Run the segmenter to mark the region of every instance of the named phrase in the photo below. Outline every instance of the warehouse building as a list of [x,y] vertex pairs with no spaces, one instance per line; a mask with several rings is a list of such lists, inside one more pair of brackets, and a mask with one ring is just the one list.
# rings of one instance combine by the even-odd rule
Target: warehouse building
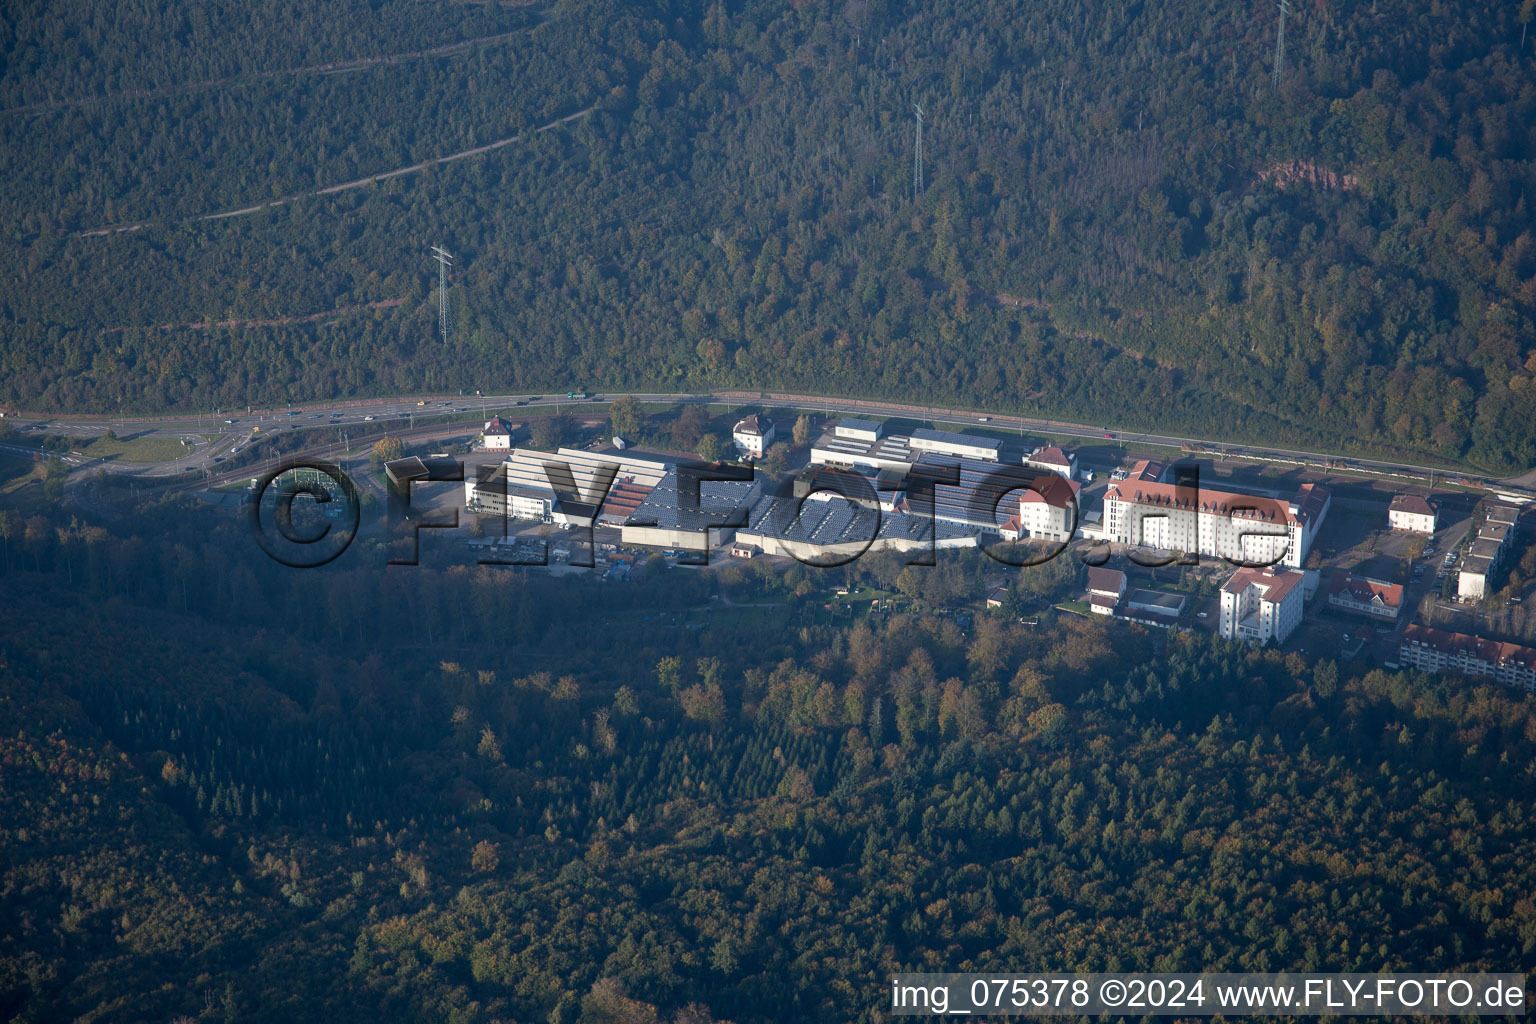
[[834,423],[831,431],[834,437],[872,443],[877,441],[881,438],[883,431],[883,425],[874,421],[851,418],[845,418]]
[[701,552],[732,540],[738,527],[748,521],[748,514],[760,491],[759,481],[699,481],[696,496],[679,490],[678,468],[673,466],[652,486],[644,498],[630,513],[621,526],[622,544]]
[[850,436],[854,433],[867,434],[862,428],[856,428],[847,435],[839,433],[849,421],[842,421],[831,430],[824,433],[812,444],[809,461],[814,465],[827,465],[848,468],[864,467],[879,470],[885,469],[905,473],[917,459],[918,453],[912,449],[909,438],[902,436],[880,437]]
[[995,463],[999,461],[1002,442],[995,439],[974,435],[962,434],[925,428],[921,428],[912,432],[909,445],[913,450]]
[[621,521],[626,511],[637,507],[670,469],[668,462],[608,452],[593,452],[563,448],[554,453],[524,448],[515,450],[484,479],[465,480],[466,506],[470,512],[505,515],[515,519],[580,526]]
[[817,501],[767,495],[751,509],[748,525],[736,532],[736,543],[759,547],[764,554],[788,555],[804,562],[850,559],[867,551],[975,547],[974,532],[957,525],[900,512],[888,513],[839,500]]

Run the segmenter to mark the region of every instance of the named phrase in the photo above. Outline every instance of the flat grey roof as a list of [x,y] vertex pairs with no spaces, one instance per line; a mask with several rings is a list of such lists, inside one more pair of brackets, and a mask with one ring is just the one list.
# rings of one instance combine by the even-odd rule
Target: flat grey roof
[[1502,546],[1496,541],[1492,540],[1478,539],[1470,546],[1469,557],[1485,557],[1491,559],[1497,558]]
[[882,428],[882,424],[869,420],[854,418],[844,418],[839,420],[833,425],[834,429],[843,428],[874,432],[879,432]]
[[1130,605],[1170,615],[1177,615],[1183,607],[1187,600],[1185,596],[1164,593],[1157,591],[1138,588],[1130,591],[1127,601]]
[[924,428],[920,428],[912,432],[912,438],[938,443],[995,449],[1001,448],[1003,442],[997,439],[978,435],[971,435]]

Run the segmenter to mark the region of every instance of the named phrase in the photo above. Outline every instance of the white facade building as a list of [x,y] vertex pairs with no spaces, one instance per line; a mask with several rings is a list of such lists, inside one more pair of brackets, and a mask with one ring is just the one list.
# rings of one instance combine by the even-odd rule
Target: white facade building
[[1394,530],[1401,530],[1433,534],[1437,526],[1438,510],[1423,496],[1411,494],[1400,494],[1393,497],[1389,506],[1389,527]]
[[1139,466],[1128,479],[1110,484],[1104,499],[1104,535],[1113,543],[1263,564],[1276,564],[1301,569],[1330,506],[1331,496],[1325,487],[1305,483],[1291,501],[1201,488],[1197,490],[1155,480],[1155,466]]
[[998,462],[1002,441],[977,435],[962,434],[925,428],[916,430],[910,436],[909,445],[912,450],[992,462]]
[[733,428],[733,442],[742,456],[751,459],[757,459],[762,457],[775,438],[775,427],[773,421],[764,415],[751,415],[737,422]]
[[1536,649],[1513,644],[1489,640],[1473,635],[1447,632],[1413,624],[1405,630],[1399,651],[1399,663],[1428,672],[1453,671],[1472,676],[1487,676],[1507,685],[1518,686],[1530,691],[1536,691]]
[[512,426],[498,415],[486,422],[483,428],[482,435],[484,448],[488,450],[510,450],[511,444]]
[[1059,475],[1069,481],[1078,480],[1077,461],[1075,455],[1055,446],[1038,448],[1023,460],[1024,465]]
[[1303,574],[1295,570],[1270,568],[1261,569],[1244,567],[1238,570],[1221,588],[1219,632],[1222,637],[1263,644],[1271,640],[1278,644],[1284,642],[1301,621],[1303,606]]
[[1089,567],[1087,589],[1088,589],[1090,610],[1093,614],[1112,615],[1126,590],[1126,578],[1123,571],[1102,567]]
[[1076,526],[1074,510],[1080,485],[1053,474],[1048,474],[1034,478],[1035,490],[1022,491],[1019,501],[1018,521],[1022,536],[1055,541],[1069,541]]
[[849,418],[845,418],[833,424],[832,433],[835,437],[873,443],[879,440],[883,432],[883,425],[873,421]]

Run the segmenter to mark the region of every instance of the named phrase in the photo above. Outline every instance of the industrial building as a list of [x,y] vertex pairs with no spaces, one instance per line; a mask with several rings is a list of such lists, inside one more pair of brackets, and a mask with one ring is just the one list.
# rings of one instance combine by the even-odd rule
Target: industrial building
[[975,532],[955,524],[899,512],[888,513],[838,500],[820,501],[766,495],[751,510],[748,525],[736,531],[736,544],[756,546],[765,554],[789,555],[803,561],[855,558],[865,551],[972,547],[976,545]]
[[[917,461],[918,453],[911,448],[910,438],[903,436],[881,437],[876,427],[874,438],[867,436],[870,432],[861,427],[848,429],[842,425],[848,421],[841,421],[814,442],[810,452],[810,462],[815,465],[828,465],[848,468],[865,467],[878,470],[887,469],[903,473]],[[860,424],[864,421],[851,421]]]
[[873,443],[879,440],[883,433],[883,425],[873,421],[851,418],[844,418],[833,424],[831,434],[836,437]]
[[554,453],[524,448],[515,450],[484,479],[464,480],[466,506],[470,512],[505,515],[510,518],[567,525],[589,526],[596,522],[619,523],[644,500],[670,469],[669,463],[652,458],[639,458],[613,452],[593,452],[563,448]]
[[926,428],[914,430],[910,438],[910,446],[913,450],[995,463],[999,461],[1002,441],[981,436],[962,434]]
[[650,489],[641,502],[631,510],[620,527],[622,544],[701,552],[732,540],[738,525],[746,523],[754,501],[760,492],[759,481],[699,481],[697,496],[680,491],[677,467],[671,466]]

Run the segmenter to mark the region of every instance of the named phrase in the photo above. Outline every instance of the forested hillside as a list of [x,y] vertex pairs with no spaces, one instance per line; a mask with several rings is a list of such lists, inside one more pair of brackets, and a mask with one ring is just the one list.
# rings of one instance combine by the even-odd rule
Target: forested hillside
[[[1343,0],[1295,5],[1281,87],[1270,84],[1277,17],[1272,4],[1006,2],[562,2],[536,7],[402,1],[189,7],[35,1],[0,14],[0,400],[36,408],[186,409],[396,391],[585,385],[614,388],[788,387],[939,401],[1232,436],[1390,449],[1513,471],[1536,465],[1536,262],[1532,3]],[[435,335],[429,244],[456,252],[457,330],[446,347]],[[926,192],[912,196],[912,103],[926,110]],[[348,190],[321,190],[509,139],[508,145]]]
[[[712,575],[641,568],[627,585],[491,569],[381,568],[388,552],[366,542],[324,571],[292,572],[265,559],[237,525],[169,502],[105,528],[34,516],[0,530],[7,627],[0,638],[0,1011],[9,1020],[128,1020],[653,1022],[875,1020],[895,970],[1524,970],[1536,948],[1533,701],[1488,686],[1349,668],[1173,635],[1166,643],[1133,627],[1041,612],[1036,626],[980,615],[966,628],[938,607],[978,604],[984,561],[952,552],[934,569],[901,568],[889,557],[856,562],[849,583],[894,586],[913,600],[901,615],[829,622],[821,602],[840,572],[743,567]],[[1077,585],[1066,559],[1018,576],[1015,600],[1036,601]]]

